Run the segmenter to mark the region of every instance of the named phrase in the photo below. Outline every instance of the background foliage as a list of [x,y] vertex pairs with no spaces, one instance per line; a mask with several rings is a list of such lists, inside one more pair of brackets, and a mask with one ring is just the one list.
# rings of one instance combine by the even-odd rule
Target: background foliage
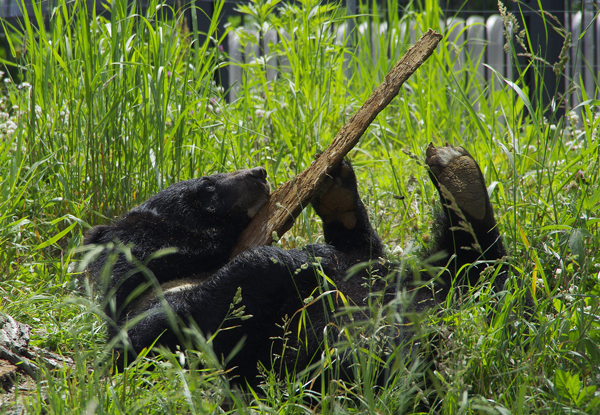
[[[597,97],[589,97],[577,108],[567,108],[568,117],[557,119],[550,109],[532,107],[521,77],[513,83],[497,77],[492,85],[480,85],[470,75],[480,57],[470,56],[462,67],[454,64],[456,46],[445,41],[407,83],[397,98],[380,114],[351,155],[366,206],[393,259],[411,263],[416,245],[426,245],[436,194],[421,163],[426,143],[463,145],[481,164],[515,273],[503,293],[492,293],[484,281],[465,298],[451,298],[437,314],[419,316],[423,328],[436,339],[427,349],[436,349],[433,367],[423,350],[408,359],[400,349],[389,360],[394,374],[384,390],[372,387],[374,348],[349,349],[359,357],[362,376],[353,384],[336,384],[321,394],[307,389],[300,379],[281,383],[267,373],[263,392],[244,395],[229,388],[217,362],[195,371],[208,353],[166,354],[153,372],[146,370],[151,361],[143,359],[124,373],[109,377],[104,332],[93,292],[78,271],[75,251],[88,227],[117,217],[173,181],[263,164],[274,188],[305,168],[378,84],[411,43],[406,31],[366,32],[353,47],[335,39],[332,31],[346,20],[343,8],[307,0],[291,4],[270,0],[255,0],[240,9],[258,31],[235,27],[244,43],[256,44],[269,27],[287,35],[269,53],[281,62],[275,81],[267,81],[268,58],[243,64],[244,78],[234,103],[214,81],[216,70],[228,61],[219,48],[227,33],[216,33],[216,17],[206,32],[211,41],[200,44],[186,28],[182,13],[173,10],[173,19],[164,19],[166,6],[153,2],[145,13],[123,0],[109,1],[110,17],[96,16],[83,1],[58,1],[44,31],[40,11],[29,16],[10,38],[10,52],[20,56],[20,81],[5,78],[0,105],[0,310],[34,327],[36,344],[75,358],[77,368],[45,372],[34,386],[0,392],[0,412],[23,407],[29,412],[72,413],[198,413],[222,411],[319,412],[544,413],[593,413],[600,410],[600,334],[598,296],[600,292],[598,211],[600,205]],[[390,27],[400,28],[414,22],[417,34],[431,28],[447,33],[440,25],[441,11],[434,0],[422,0],[395,14],[392,0]],[[321,240],[319,223],[308,209],[280,243],[289,248]],[[523,319],[523,287],[531,289],[536,300],[532,320]],[[362,7],[358,22],[380,20],[375,4]],[[379,53],[371,55],[370,44],[379,45]],[[516,53],[510,38],[510,53]]]

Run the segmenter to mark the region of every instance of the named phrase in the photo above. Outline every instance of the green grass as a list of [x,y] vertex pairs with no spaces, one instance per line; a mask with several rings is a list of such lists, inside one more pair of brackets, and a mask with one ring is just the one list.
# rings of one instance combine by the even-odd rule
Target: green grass
[[[357,38],[357,48],[337,45],[327,27],[344,22],[345,9],[306,0],[292,5],[257,0],[246,10],[259,26],[296,34],[270,50],[290,62],[273,83],[267,81],[265,60],[244,64],[244,77],[236,102],[226,103],[223,91],[213,81],[217,69],[227,61],[215,45],[224,41],[225,33],[216,33],[216,18],[206,32],[214,41],[201,44],[183,28],[181,13],[172,20],[162,20],[162,8],[153,2],[144,14],[123,0],[112,0],[110,19],[93,15],[83,1],[58,1],[45,32],[37,9],[10,38],[11,53],[18,55],[22,80],[3,84],[0,108],[0,311],[34,327],[33,343],[74,358],[77,367],[58,371],[45,370],[32,388],[0,392],[2,413],[20,401],[30,413],[148,413],[265,412],[308,413],[313,408],[322,413],[370,412],[411,413],[431,405],[431,413],[594,413],[599,411],[600,324],[599,139],[598,96],[591,96],[577,109],[582,116],[558,119],[530,101],[521,76],[512,83],[496,78],[501,90],[472,83],[474,55],[457,69],[445,39],[430,59],[408,81],[397,98],[379,115],[350,156],[356,169],[363,199],[393,259],[416,265],[413,245],[427,244],[436,194],[421,163],[427,143],[463,145],[481,164],[515,273],[504,292],[494,294],[485,280],[464,298],[452,297],[437,314],[417,316],[425,339],[435,339],[425,348],[437,351],[434,367],[423,352],[407,358],[405,349],[396,349],[388,361],[395,375],[384,390],[371,387],[378,343],[371,337],[357,336],[394,321],[399,309],[374,305],[374,320],[355,327],[338,350],[355,354],[361,376],[352,384],[336,383],[321,395],[308,391],[300,378],[281,381],[267,374],[263,393],[243,395],[229,387],[218,360],[207,349],[186,355],[164,353],[161,363],[149,372],[150,360],[141,360],[124,372],[108,377],[107,349],[98,301],[78,270],[76,251],[88,227],[111,220],[175,181],[263,164],[274,188],[306,168],[365,99],[409,46],[409,40],[392,31],[376,36],[381,53],[374,60],[367,51],[372,35]],[[433,0],[411,5],[390,27],[414,21],[418,32],[439,28],[440,10]],[[286,248],[321,240],[319,222],[309,208],[280,242]],[[535,304],[532,321],[524,320],[523,287],[533,289]],[[363,6],[358,21],[381,18]],[[256,42],[256,36],[237,28],[245,42]],[[324,355],[323,365],[336,356]]]

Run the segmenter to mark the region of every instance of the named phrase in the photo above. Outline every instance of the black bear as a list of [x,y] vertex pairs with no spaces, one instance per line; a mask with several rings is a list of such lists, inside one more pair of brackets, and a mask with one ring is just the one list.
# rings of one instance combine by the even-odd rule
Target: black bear
[[[268,197],[269,189],[264,168],[256,168],[229,174],[220,174],[177,183],[162,191],[112,224],[93,228],[85,240],[85,244],[105,244],[117,240],[131,247],[131,253],[146,266],[142,271],[122,254],[118,255],[110,276],[103,282],[101,276],[110,251],[106,250],[87,268],[97,285],[104,287],[110,335],[120,356],[132,356],[155,343],[173,349],[195,346],[186,340],[185,327],[195,327],[211,342],[214,354],[237,380],[254,385],[259,381],[259,365],[289,372],[307,368],[323,350],[325,342],[334,338],[347,317],[330,324],[343,299],[345,305],[364,306],[372,293],[380,293],[385,302],[400,290],[410,290],[413,297],[410,309],[418,311],[444,300],[451,288],[476,283],[482,270],[506,254],[494,217],[484,179],[476,162],[463,148],[450,146],[437,148],[430,144],[425,155],[430,175],[439,192],[443,207],[436,221],[431,253],[444,252],[434,265],[443,270],[430,284],[419,283],[416,277],[384,262],[384,246],[371,225],[365,207],[359,197],[355,175],[349,163],[342,162],[329,177],[324,189],[311,203],[322,220],[325,244],[313,244],[299,250],[288,250],[267,246],[250,249],[229,261],[229,256],[241,232]],[[175,247],[177,252],[152,258],[154,250]],[[326,305],[318,300],[329,293],[339,293]],[[494,282],[501,289],[506,276],[501,271]]]

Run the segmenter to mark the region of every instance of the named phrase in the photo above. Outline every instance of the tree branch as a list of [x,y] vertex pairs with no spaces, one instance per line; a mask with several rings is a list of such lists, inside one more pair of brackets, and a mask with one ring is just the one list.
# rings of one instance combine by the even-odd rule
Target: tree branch
[[292,225],[305,206],[309,203],[323,182],[326,176],[358,142],[360,138],[374,119],[391,101],[399,92],[401,86],[425,61],[434,51],[443,36],[430,29],[407,52],[397,63],[388,74],[383,82],[372,94],[363,105],[348,121],[337,134],[328,148],[308,168],[291,180],[285,183],[271,195],[270,199],[259,211],[252,221],[239,238],[238,243],[232,254],[232,258],[244,251],[253,247],[270,244],[273,240],[273,233],[282,236]]

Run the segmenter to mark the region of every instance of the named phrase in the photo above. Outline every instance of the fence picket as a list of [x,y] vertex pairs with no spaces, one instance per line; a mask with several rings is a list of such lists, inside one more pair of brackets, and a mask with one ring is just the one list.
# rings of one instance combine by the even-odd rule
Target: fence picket
[[472,80],[469,81],[470,83],[469,95],[473,101],[479,96],[481,91],[485,88],[486,84],[485,79],[484,63],[485,39],[485,19],[481,16],[471,16],[466,20],[467,34],[467,40],[466,47],[468,52],[467,57],[471,61],[471,65],[476,68],[475,72],[471,74]]

